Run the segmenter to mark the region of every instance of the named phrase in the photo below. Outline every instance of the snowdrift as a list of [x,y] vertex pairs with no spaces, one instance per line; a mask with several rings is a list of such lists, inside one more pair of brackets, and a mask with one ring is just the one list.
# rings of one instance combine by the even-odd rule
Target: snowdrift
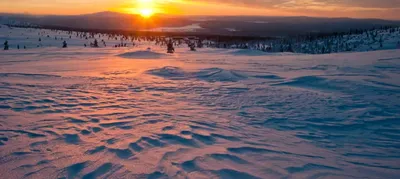
[[136,51],[132,52],[129,52],[117,55],[120,57],[131,59],[158,59],[162,58],[167,57],[169,56],[166,54],[150,51]]
[[176,67],[162,67],[164,68],[148,70],[147,73],[153,75],[165,78],[172,79],[194,79],[206,81],[211,82],[234,82],[246,79],[249,78],[245,75],[231,70],[227,70],[219,68],[214,68],[202,69],[196,72],[188,72],[183,70],[183,69]]

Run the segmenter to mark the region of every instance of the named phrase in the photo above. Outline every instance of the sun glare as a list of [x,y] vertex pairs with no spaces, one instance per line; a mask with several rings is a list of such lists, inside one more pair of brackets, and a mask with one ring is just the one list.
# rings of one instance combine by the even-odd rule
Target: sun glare
[[147,8],[143,9],[140,9],[140,14],[141,16],[146,18],[151,17],[154,13],[155,12],[151,9]]
[[137,5],[138,11],[138,13],[143,17],[147,18],[152,16],[155,12],[154,8],[155,4],[154,4],[153,0],[137,0],[138,6]]

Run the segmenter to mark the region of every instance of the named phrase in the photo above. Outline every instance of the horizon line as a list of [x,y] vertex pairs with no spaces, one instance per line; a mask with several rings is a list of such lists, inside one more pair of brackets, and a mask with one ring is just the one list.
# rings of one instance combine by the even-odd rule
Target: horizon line
[[[160,13],[156,13],[152,16],[163,15],[171,16],[194,17],[288,17],[286,18],[295,17],[300,17],[326,19],[346,19],[367,20],[377,20],[400,21],[400,19],[382,18],[364,18],[354,17],[344,16],[340,17],[318,16],[294,15],[283,15],[279,16],[265,15],[196,15],[176,14]],[[72,14],[41,14],[22,12],[0,12],[0,14],[15,15],[21,15],[40,16],[74,16],[93,15],[103,13],[111,13],[127,15],[135,15],[140,16],[140,14],[134,13],[119,12],[117,11],[108,10],[106,11],[99,11],[86,13]]]

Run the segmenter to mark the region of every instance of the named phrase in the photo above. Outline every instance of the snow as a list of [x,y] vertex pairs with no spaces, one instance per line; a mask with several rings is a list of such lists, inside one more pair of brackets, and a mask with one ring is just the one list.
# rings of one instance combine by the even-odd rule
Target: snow
[[270,22],[266,21],[250,21],[251,23],[262,24],[267,24]]
[[232,32],[236,32],[241,31],[234,28],[225,28],[227,31]]
[[196,23],[198,24],[193,24],[185,26],[179,27],[166,27],[156,28],[148,30],[148,31],[163,32],[195,32],[203,29],[200,25],[200,24]]
[[314,54],[323,54],[345,52],[361,52],[379,50],[400,49],[400,28],[388,28],[384,28],[361,31],[354,31],[350,33],[323,35],[305,35],[297,37],[291,37],[279,38],[275,40],[267,40],[263,41],[259,40],[255,40],[251,42],[246,42],[245,44],[237,42],[224,44],[229,46],[231,48],[241,48],[250,49],[268,52],[288,52]]
[[162,53],[152,52],[150,48],[149,50],[143,51],[145,50],[141,51],[128,52],[121,54],[118,55],[121,57],[135,59],[153,59],[166,58],[168,55]]
[[[288,53],[267,53],[249,50],[215,49],[204,48],[192,53],[187,47],[177,47],[175,55],[166,54],[166,48],[157,46],[147,41],[135,41],[136,47],[112,48],[121,40],[107,40],[107,47],[95,48],[84,48],[83,43],[94,41],[72,37],[68,42],[69,48],[61,49],[62,40],[54,40],[54,36],[69,38],[65,33],[48,32],[50,39],[42,38],[43,47],[36,48],[40,30],[26,29],[14,29],[10,35],[9,29],[3,26],[0,35],[1,42],[7,39],[12,47],[10,51],[0,51],[0,168],[3,178],[214,178],[397,178],[400,174],[399,162],[400,130],[400,50],[311,55]],[[30,46],[25,50],[16,50],[15,44]]]

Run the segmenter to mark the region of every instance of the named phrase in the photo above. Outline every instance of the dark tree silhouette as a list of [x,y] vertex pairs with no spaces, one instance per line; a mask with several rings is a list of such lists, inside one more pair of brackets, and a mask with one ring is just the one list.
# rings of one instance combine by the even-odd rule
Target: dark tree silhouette
[[4,50],[8,50],[9,48],[8,42],[7,39],[4,43]]
[[65,41],[63,41],[63,45],[62,48],[67,48],[67,42]]
[[167,45],[167,53],[174,53],[175,51],[172,40],[170,40]]

